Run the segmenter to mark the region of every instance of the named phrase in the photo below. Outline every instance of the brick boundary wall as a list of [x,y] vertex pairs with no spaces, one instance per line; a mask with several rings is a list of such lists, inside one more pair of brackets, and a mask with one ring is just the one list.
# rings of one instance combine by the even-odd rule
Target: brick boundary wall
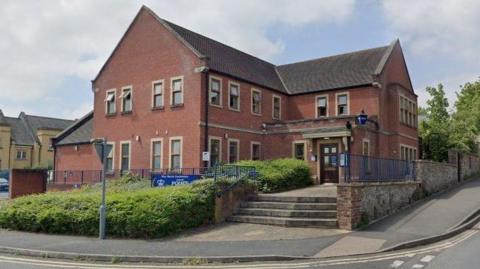
[[9,198],[12,199],[22,196],[34,194],[44,193],[46,192],[47,178],[48,177],[47,170],[16,169],[12,169],[10,172],[9,187]]
[[362,183],[350,183],[337,185],[337,212],[338,224],[340,229],[352,230],[368,224],[373,221],[394,213],[413,202],[422,198],[422,194],[419,182],[408,181],[410,182]]

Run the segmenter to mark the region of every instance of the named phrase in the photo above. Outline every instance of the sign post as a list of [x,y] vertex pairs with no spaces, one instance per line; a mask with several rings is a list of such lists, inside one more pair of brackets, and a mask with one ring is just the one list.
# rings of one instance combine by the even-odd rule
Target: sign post
[[95,147],[97,154],[98,155],[102,165],[101,182],[102,180],[102,193],[101,204],[99,210],[100,217],[99,224],[99,239],[106,239],[106,229],[106,176],[107,164],[106,160],[112,149],[112,146],[107,144],[106,139],[103,138],[99,139],[95,139],[92,141]]

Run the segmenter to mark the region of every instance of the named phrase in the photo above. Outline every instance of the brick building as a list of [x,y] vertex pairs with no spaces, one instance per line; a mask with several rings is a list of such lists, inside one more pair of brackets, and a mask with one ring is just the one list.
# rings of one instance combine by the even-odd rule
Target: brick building
[[[108,168],[124,170],[146,168],[150,169],[201,167],[215,163],[231,163],[243,159],[266,159],[289,157],[303,159],[311,165],[318,182],[338,182],[341,172],[332,165],[334,155],[347,150],[347,137],[351,138],[351,152],[384,158],[413,159],[417,157],[417,97],[414,93],[400,44],[398,39],[386,46],[301,62],[277,66],[169,22],[160,18],[147,7],[143,6],[92,83],[94,95],[94,111],[65,131],[54,140],[56,170],[86,170],[99,169],[100,165],[89,142],[92,137],[106,137],[115,147],[108,159]],[[366,125],[356,124],[356,118],[363,110],[370,118]],[[202,151],[210,151],[210,162],[202,162]],[[346,122],[351,122],[352,128],[347,128]]]
[[5,170],[15,168],[51,167],[53,164],[53,150],[51,146],[51,139],[57,135],[70,125],[75,121],[68,120],[28,115],[23,112],[17,117],[6,117],[0,109],[0,170]]

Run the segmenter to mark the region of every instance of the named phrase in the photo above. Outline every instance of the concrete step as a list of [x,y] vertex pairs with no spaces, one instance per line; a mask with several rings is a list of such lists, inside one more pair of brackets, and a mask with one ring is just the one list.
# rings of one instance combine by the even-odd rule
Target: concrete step
[[263,216],[279,217],[296,218],[309,218],[332,219],[337,219],[337,212],[334,210],[291,210],[275,209],[253,208],[238,208],[235,214],[240,215]]
[[337,200],[336,197],[303,197],[285,196],[263,195],[261,194],[256,197],[252,198],[251,201],[275,202],[296,203],[336,203]]
[[336,210],[336,203],[295,203],[273,202],[267,202],[251,201],[243,202],[240,207],[243,208],[255,208],[274,209],[297,210]]
[[271,225],[289,227],[305,227],[328,228],[337,228],[337,219],[330,219],[310,218],[306,219],[302,218],[287,218],[271,217],[261,216],[239,215],[235,215],[228,218],[228,221],[235,222],[249,223],[256,224]]

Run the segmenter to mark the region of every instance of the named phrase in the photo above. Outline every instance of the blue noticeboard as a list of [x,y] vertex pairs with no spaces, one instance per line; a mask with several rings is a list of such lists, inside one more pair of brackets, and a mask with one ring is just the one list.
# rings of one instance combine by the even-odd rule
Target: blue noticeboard
[[152,174],[151,176],[153,184],[153,186],[158,187],[171,186],[189,184],[201,178],[201,176],[199,175],[178,175],[170,174],[172,175],[166,174]]

